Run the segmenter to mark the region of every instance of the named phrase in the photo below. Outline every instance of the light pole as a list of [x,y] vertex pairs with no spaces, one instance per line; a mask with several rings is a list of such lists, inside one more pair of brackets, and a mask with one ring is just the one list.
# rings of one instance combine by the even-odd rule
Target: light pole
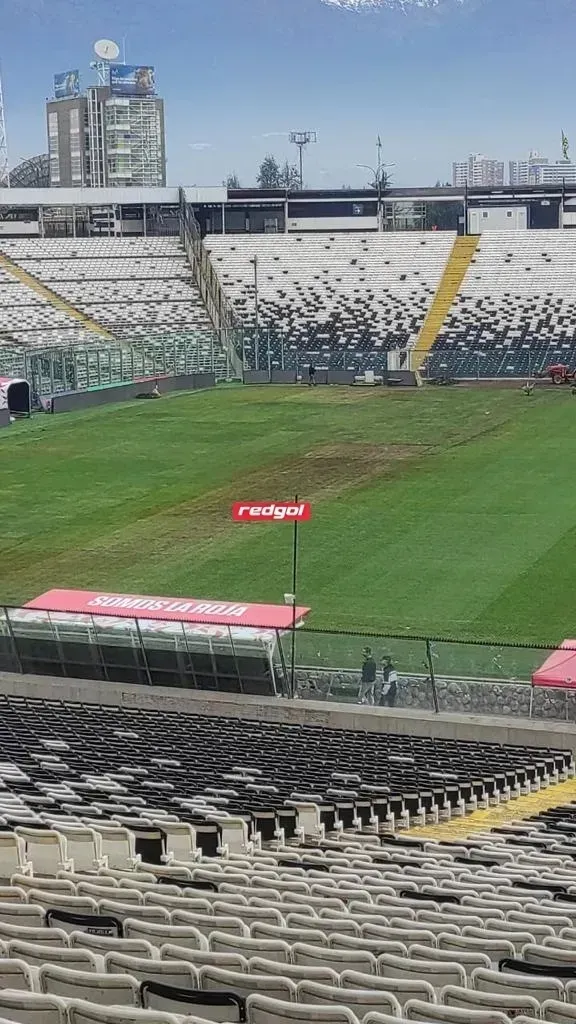
[[357,167],[369,170],[373,174],[377,190],[377,227],[378,231],[382,231],[381,201],[382,203],[382,172],[386,169],[396,166],[394,163],[383,164],[379,162],[376,168],[365,164],[356,164]]
[[259,308],[258,279],[258,258],[255,254],[251,261],[254,269],[254,305],[255,327],[255,369],[259,370]]

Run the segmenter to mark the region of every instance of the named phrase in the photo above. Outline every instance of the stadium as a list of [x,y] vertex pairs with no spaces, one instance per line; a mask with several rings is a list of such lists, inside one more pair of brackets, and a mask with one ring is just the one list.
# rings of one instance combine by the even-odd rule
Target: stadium
[[[434,191],[270,194],[225,189],[62,189],[58,208],[48,187],[0,189],[0,514],[2,545],[0,619],[0,1024],[309,1024],[508,1024],[516,1020],[576,1021],[574,833],[576,826],[573,580],[576,533],[569,466],[576,411],[573,201],[568,189]],[[428,205],[451,204],[440,231]]]

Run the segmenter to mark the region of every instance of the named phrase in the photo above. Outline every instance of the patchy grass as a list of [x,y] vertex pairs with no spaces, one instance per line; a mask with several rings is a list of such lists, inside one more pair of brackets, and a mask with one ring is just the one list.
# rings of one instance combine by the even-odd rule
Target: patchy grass
[[291,529],[285,524],[235,526],[229,519],[233,500],[283,500],[295,494],[314,503],[313,520],[301,528],[299,598],[314,609],[310,623],[318,627],[550,643],[576,632],[571,570],[576,558],[576,505],[570,467],[576,454],[576,404],[567,393],[538,393],[530,398],[511,390],[433,389],[392,393],[378,389],[266,388],[229,389],[34,420],[16,425],[0,434],[0,601],[18,604],[53,586],[277,602],[291,586]]

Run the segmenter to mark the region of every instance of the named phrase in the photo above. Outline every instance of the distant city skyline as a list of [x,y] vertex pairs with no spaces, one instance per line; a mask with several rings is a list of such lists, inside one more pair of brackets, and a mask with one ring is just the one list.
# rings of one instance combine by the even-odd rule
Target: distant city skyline
[[166,103],[167,175],[168,184],[215,185],[235,171],[242,185],[253,186],[261,159],[270,151],[282,163],[298,155],[287,139],[290,131],[318,131],[318,144],[308,148],[304,168],[305,184],[315,187],[363,186],[371,177],[358,164],[375,165],[377,138],[382,137],[382,161],[391,164],[392,183],[399,187],[450,180],[452,159],[476,152],[517,160],[535,145],[553,162],[561,158],[560,131],[576,141],[573,107],[572,40],[576,32],[576,9],[571,0],[369,0],[171,0],[169,6],[157,0],[144,0],[136,7],[103,0],[97,6],[87,0],[21,0],[3,10],[0,55],[10,166],[46,150],[45,101],[52,91],[53,74],[79,68],[87,85],[94,40],[107,36],[126,48],[126,61],[155,66],[158,89]]

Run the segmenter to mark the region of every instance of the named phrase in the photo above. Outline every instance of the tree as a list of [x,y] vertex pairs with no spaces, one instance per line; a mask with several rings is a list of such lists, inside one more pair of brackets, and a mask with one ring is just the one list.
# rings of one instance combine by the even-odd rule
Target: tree
[[273,155],[267,154],[260,166],[257,178],[258,187],[264,189],[277,189],[281,187],[281,169],[277,161]]
[[280,172],[279,182],[282,188],[291,189],[300,189],[300,178],[299,171],[296,165],[292,165],[286,160]]
[[235,189],[239,189],[242,187],[239,179],[237,174],[234,170],[232,173],[228,174],[223,184],[227,188],[232,190]]

